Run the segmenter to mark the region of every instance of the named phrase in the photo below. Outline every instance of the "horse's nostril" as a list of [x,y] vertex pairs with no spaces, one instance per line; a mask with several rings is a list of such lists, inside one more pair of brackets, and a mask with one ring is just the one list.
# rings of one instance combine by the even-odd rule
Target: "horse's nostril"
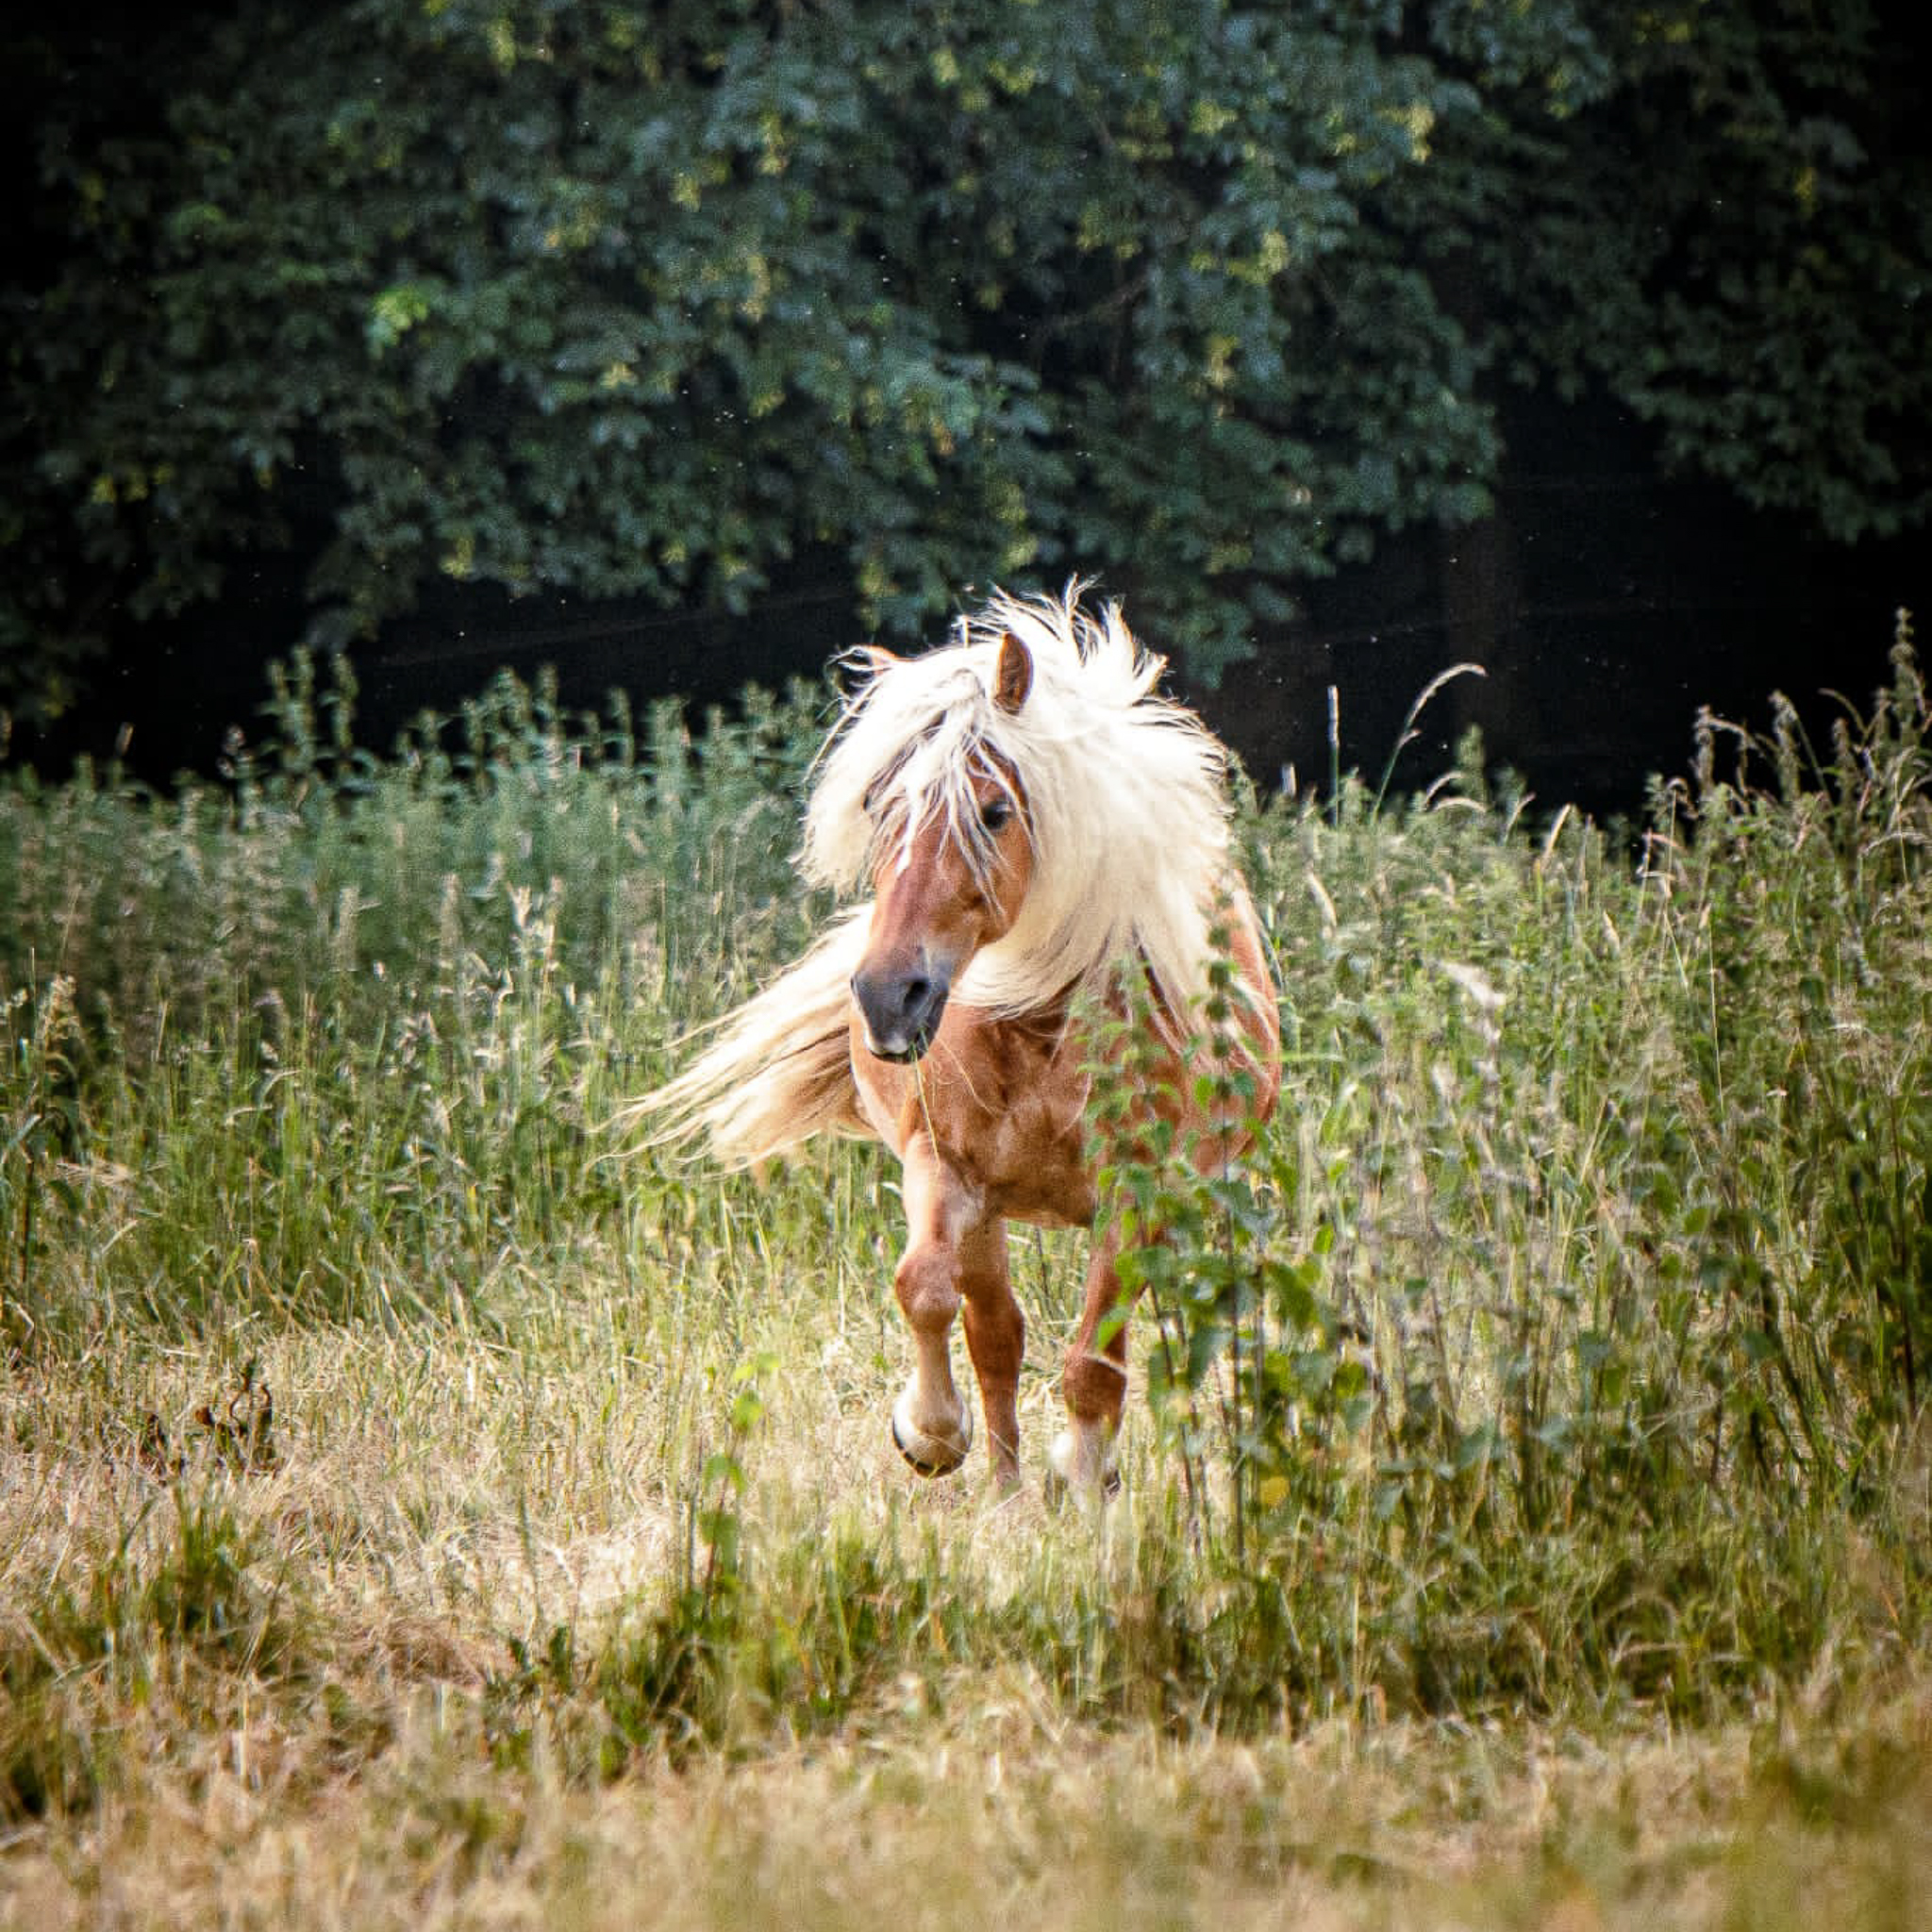
[[888,1058],[915,1058],[924,1052],[937,1029],[949,991],[949,977],[929,968],[922,972],[874,974],[861,970],[852,977],[853,995],[865,1021],[871,1050]]

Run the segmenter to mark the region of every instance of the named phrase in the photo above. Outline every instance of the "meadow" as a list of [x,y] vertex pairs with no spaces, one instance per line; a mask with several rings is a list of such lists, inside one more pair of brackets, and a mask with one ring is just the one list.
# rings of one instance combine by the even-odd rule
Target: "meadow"
[[1892,678],[1814,745],[1787,707],[1762,740],[1703,718],[1690,768],[1607,829],[1485,773],[1479,745],[1421,797],[1340,773],[1316,796],[1241,799],[1238,832],[1282,987],[1283,1102],[1246,1176],[1122,1174],[1176,1235],[1148,1265],[1117,1499],[1050,1508],[1039,1487],[1081,1266],[1072,1236],[1015,1234],[1012,1269],[1028,1323],[1023,1495],[1000,1501],[977,1454],[958,1477],[923,1484],[892,1450],[886,1419],[902,1374],[893,1175],[874,1149],[837,1144],[789,1169],[735,1177],[639,1150],[620,1123],[688,1035],[794,952],[824,913],[791,880],[799,789],[826,718],[822,693],[757,697],[692,737],[675,708],[584,719],[508,679],[379,757],[357,745],[348,675],[291,664],[258,744],[236,738],[223,776],[150,792],[111,770],[0,785],[0,1922],[12,1926],[948,1926],[1012,1914],[1064,1926],[1909,1926],[1932,1885],[1932,713],[1902,619]]

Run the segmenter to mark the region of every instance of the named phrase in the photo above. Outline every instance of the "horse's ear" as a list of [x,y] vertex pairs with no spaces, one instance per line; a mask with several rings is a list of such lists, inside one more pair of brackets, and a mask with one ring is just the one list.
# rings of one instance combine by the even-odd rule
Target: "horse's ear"
[[856,644],[841,654],[834,661],[833,674],[840,690],[848,696],[855,694],[900,661],[891,651],[870,643]]
[[992,697],[996,707],[1008,713],[1018,713],[1030,692],[1033,674],[1032,660],[1027,646],[1009,629],[1003,635],[996,670]]

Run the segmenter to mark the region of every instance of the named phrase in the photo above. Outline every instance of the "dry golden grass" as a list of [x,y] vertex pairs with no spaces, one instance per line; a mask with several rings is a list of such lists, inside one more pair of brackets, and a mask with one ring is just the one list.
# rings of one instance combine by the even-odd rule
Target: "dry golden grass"
[[[1859,1713],[1852,1729],[1918,1756],[1917,1772],[1850,1816],[1816,1815],[1779,1777],[1754,1767],[1753,1733],[1588,1741],[1398,1726],[1239,1744],[1217,1740],[1180,1745],[1053,1724],[1025,1681],[960,1684],[958,1709],[881,1736],[683,1766],[640,1765],[610,1785],[583,1789],[539,1764],[512,1778],[487,1767],[467,1702],[454,1691],[417,1691],[396,1709],[394,1740],[375,1763],[291,1797],[264,1740],[234,1732],[206,1757],[110,1803],[81,1830],[28,1833],[7,1852],[5,1922],[25,1927],[298,1924],[321,1927],[991,1925],[1010,1916],[1051,1926],[1911,1926],[1932,1883],[1932,1802],[1924,1767],[1932,1717],[1925,1690]],[[1829,1757],[1849,1748],[1842,1726],[1807,1740]]]
[[[598,1713],[588,1682],[561,1690],[508,1755],[490,1715],[511,1649],[564,1625],[586,1654],[664,1596],[686,1532],[662,1446],[691,1425],[669,1365],[599,1351],[608,1311],[583,1283],[578,1323],[484,1347],[457,1331],[285,1333],[258,1354],[276,1404],[274,1468],[240,1471],[179,1425],[228,1374],[212,1345],[161,1355],[104,1341],[78,1371],[10,1383],[0,1400],[0,1614],[9,1656],[43,1640],[61,1660],[42,1707],[95,1757],[90,1801],[17,1819],[0,1844],[0,1921],[10,1926],[677,1927],[1044,1924],[1058,1926],[1906,1926],[1932,1887],[1932,1682],[1919,1672],[1847,1686],[1825,1660],[1811,1686],[1749,1721],[1687,1736],[1633,1708],[1587,1732],[1529,1724],[1339,1720],[1242,1739],[1095,1721],[1026,1657],[930,1666],[873,1685],[836,1725],[800,1737],[781,1709],[688,1750],[642,1746],[592,1772],[581,1746]],[[774,1539],[841,1516],[880,1534],[897,1518],[983,1599],[1055,1592],[1073,1573],[1122,1563],[1138,1522],[1130,1502],[1100,1527],[1021,1502],[996,1509],[976,1483],[918,1487],[889,1454],[881,1423],[891,1384],[861,1313],[774,1376],[749,1509]],[[238,1628],[146,1630],[147,1655],[64,1655],[52,1606],[119,1567],[123,1587],[178,1569],[182,1515],[230,1511],[236,1547],[253,1550]],[[128,1450],[150,1408],[188,1445],[186,1468],[165,1482]],[[778,1314],[758,1340],[796,1345]]]

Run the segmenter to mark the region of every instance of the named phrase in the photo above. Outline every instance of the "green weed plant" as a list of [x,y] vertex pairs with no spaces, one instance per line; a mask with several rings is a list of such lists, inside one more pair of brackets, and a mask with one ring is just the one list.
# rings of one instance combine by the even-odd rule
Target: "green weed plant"
[[[1833,1580],[1880,1541],[1923,1591],[1924,1364],[1932,1332],[1932,758],[1924,688],[1902,621],[1890,684],[1865,715],[1847,708],[1820,758],[1782,701],[1762,741],[1702,718],[1690,777],[1657,787],[1634,866],[1625,841],[1563,813],[1534,829],[1519,787],[1487,782],[1476,743],[1433,796],[1395,807],[1349,780],[1325,803],[1276,801],[1246,824],[1246,861],[1280,967],[1286,1026],[1280,1106],[1264,1127],[1238,1073],[1192,1075],[1205,1126],[1181,1141],[1133,1124],[1160,1057],[1143,1009],[1103,1032],[1093,1116],[1105,1186],[1128,1239],[1122,1277],[1156,1317],[1147,1375],[1207,1566],[1233,1591],[1232,1648],[1215,1680],[1233,1703],[1281,1690],[1320,1702],[1340,1689],[1449,1708],[1499,1692],[1541,1703],[1567,1680],[1700,1705],[1793,1668],[1848,1612]],[[1225,1068],[1232,962],[1220,961],[1183,1065]],[[1231,1169],[1201,1165],[1201,1146],[1244,1124],[1257,1152]]]

